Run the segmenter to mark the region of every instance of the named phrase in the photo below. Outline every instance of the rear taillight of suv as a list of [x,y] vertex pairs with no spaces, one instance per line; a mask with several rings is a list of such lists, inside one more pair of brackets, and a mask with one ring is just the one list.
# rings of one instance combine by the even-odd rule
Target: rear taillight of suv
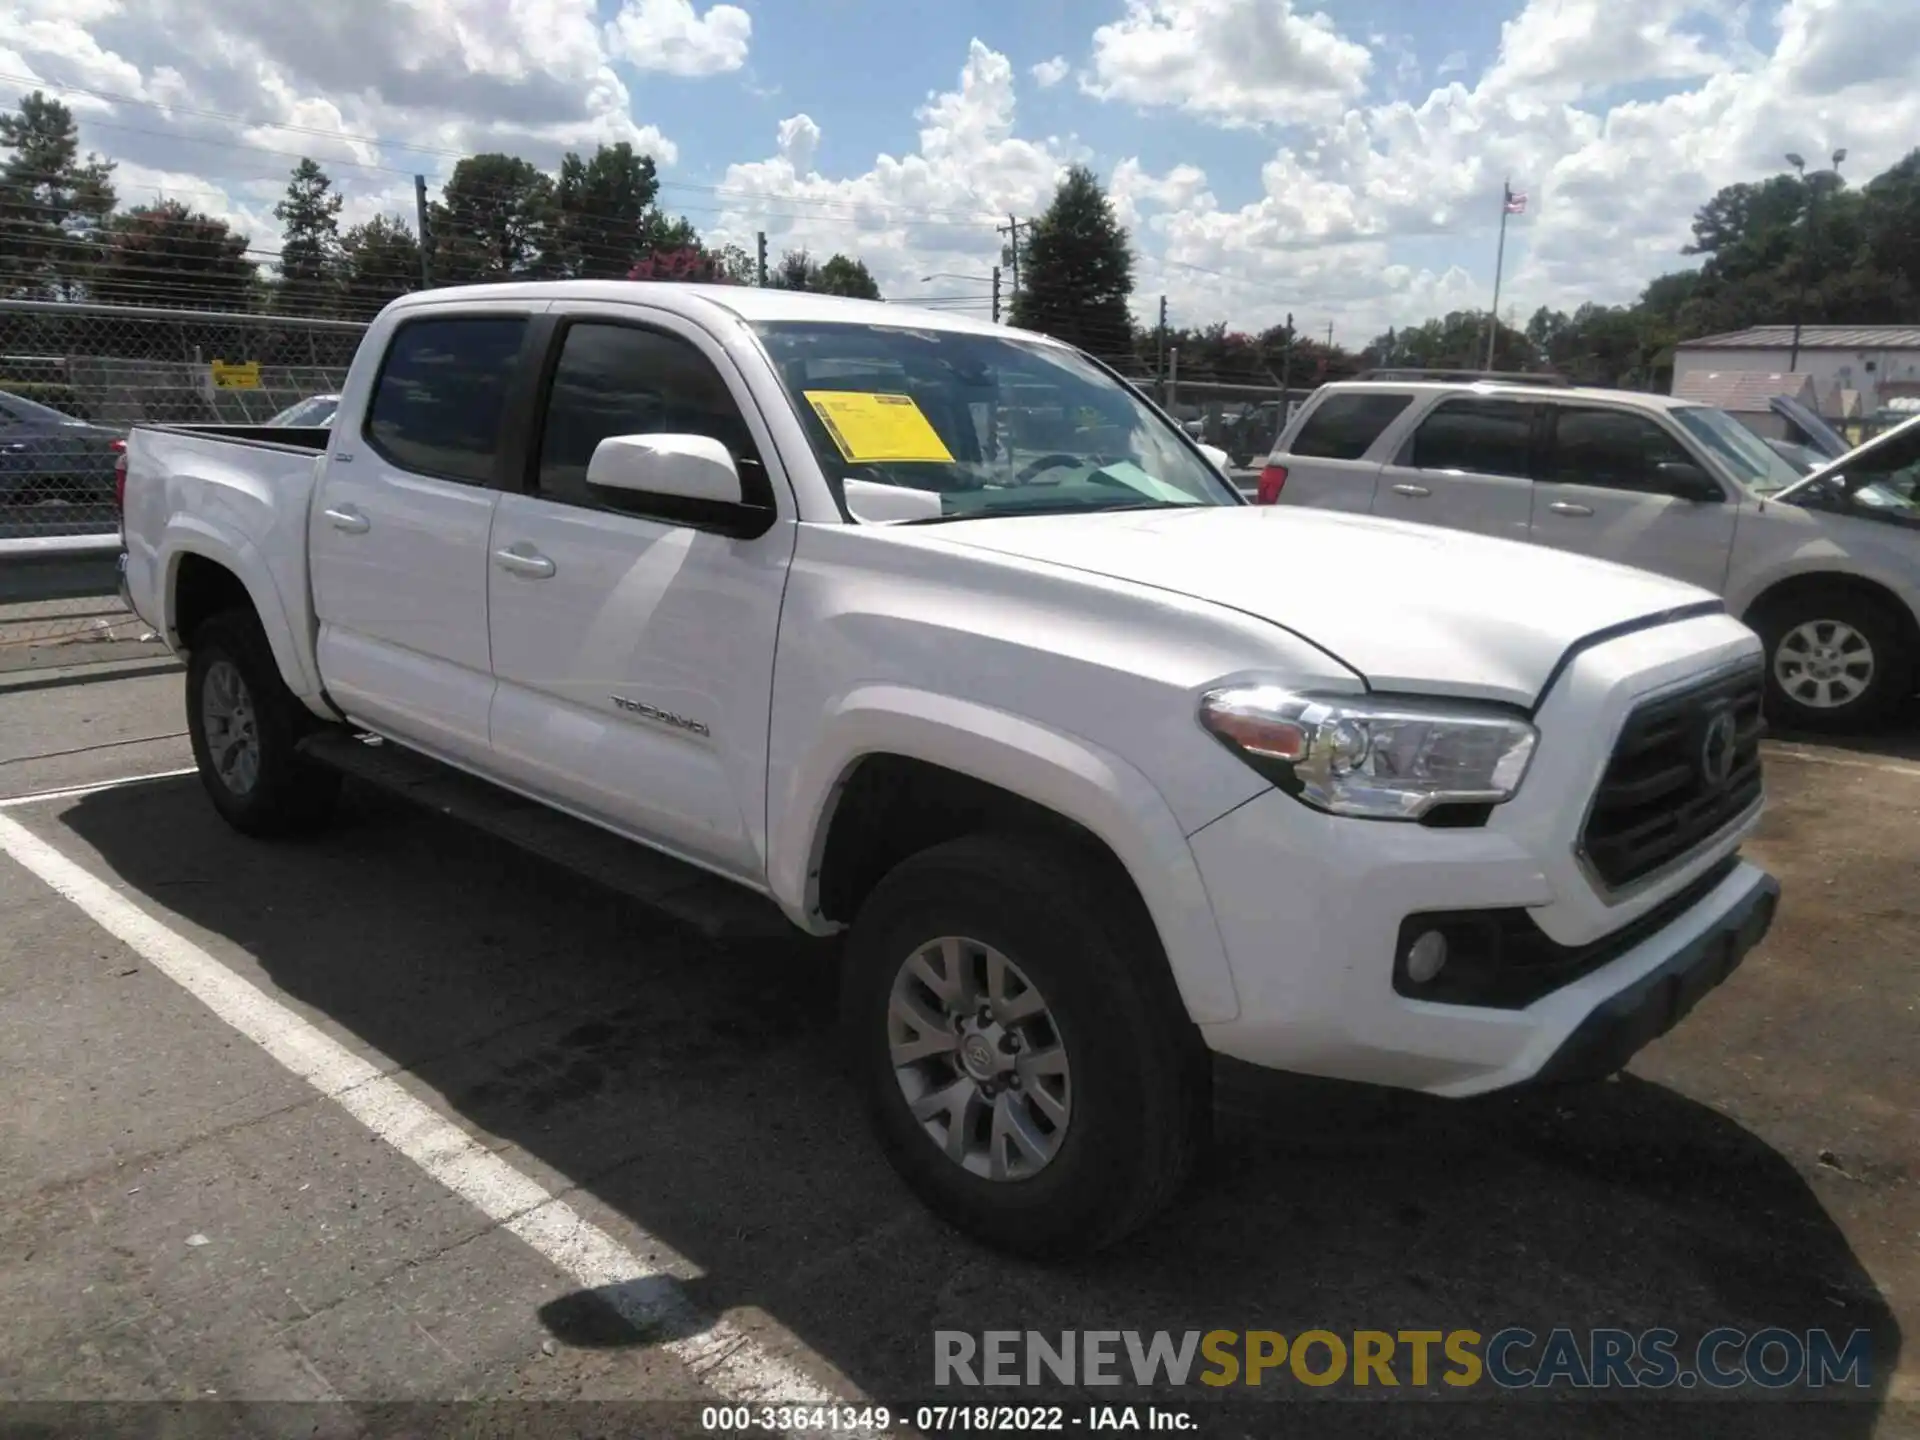
[[1270,463],[1263,468],[1258,481],[1254,503],[1258,505],[1277,505],[1288,475],[1287,469],[1283,466]]

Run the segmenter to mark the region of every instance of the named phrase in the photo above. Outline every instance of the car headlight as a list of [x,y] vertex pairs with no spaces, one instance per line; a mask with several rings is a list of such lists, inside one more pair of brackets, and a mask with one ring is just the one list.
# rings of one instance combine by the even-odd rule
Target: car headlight
[[1199,720],[1206,729],[1253,768],[1304,802],[1329,813],[1379,819],[1416,820],[1437,806],[1452,803],[1498,804],[1516,794],[1537,742],[1537,731],[1526,721],[1499,710],[1358,696],[1315,696],[1272,686],[1244,686],[1213,690],[1202,697]]

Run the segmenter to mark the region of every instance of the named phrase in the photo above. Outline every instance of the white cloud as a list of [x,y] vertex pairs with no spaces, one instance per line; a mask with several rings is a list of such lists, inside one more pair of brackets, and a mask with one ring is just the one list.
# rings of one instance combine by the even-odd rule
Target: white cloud
[[689,0],[628,0],[607,30],[610,48],[616,56],[639,69],[689,76],[703,76],[740,69],[746,63],[752,28],[748,12],[729,4],[714,4],[701,16]]
[[1147,107],[1172,106],[1223,125],[1249,125],[1333,118],[1364,89],[1373,58],[1366,46],[1342,35],[1325,13],[1297,11],[1293,0],[1128,0],[1126,16],[1093,32],[1092,73],[1081,82],[1088,94]]
[[[774,157],[730,166],[720,186],[726,211],[713,235],[750,249],[757,229],[767,232],[771,252],[803,247],[819,254],[843,251],[863,258],[888,296],[905,301],[939,288],[971,294],[966,284],[943,280],[941,287],[922,285],[921,277],[940,271],[982,277],[998,260],[1001,240],[994,228],[1008,212],[1031,216],[1046,205],[1066,164],[1086,157],[1082,148],[1067,140],[1032,141],[1014,136],[1015,100],[1013,68],[1008,58],[977,39],[971,42],[956,89],[931,95],[919,111],[918,148],[902,156],[879,154],[866,172],[834,180],[810,169],[821,131],[803,114],[781,123]],[[979,284],[980,308],[984,314],[986,285]]]
[[1062,56],[1055,56],[1030,67],[1030,73],[1040,88],[1050,88],[1056,85],[1066,77],[1071,69],[1070,63]]

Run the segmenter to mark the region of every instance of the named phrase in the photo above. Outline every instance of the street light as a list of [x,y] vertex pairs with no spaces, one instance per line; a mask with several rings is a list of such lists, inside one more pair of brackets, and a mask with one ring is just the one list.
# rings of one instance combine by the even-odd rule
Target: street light
[[993,323],[999,324],[1001,315],[1000,276],[1000,268],[995,266],[990,276],[960,274],[955,272],[937,272],[921,277],[920,283],[924,284],[940,279],[948,279],[972,282],[989,283],[991,287],[991,311]]
[[[1789,373],[1796,373],[1804,320],[1807,278],[1816,228],[1820,188],[1817,174],[1808,188],[1806,221],[1801,246],[1793,335],[1790,352]],[[1803,182],[1807,182],[1805,160],[1800,154],[1789,152],[1784,156]],[[1837,181],[1839,165],[1846,159],[1847,149],[1837,147],[1832,153],[1832,165]]]

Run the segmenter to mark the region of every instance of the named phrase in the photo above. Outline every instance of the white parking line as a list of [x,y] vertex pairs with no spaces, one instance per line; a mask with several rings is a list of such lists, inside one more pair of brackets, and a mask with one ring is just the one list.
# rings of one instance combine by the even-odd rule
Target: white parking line
[[337,1041],[165,925],[11,818],[0,816],[0,849],[285,1067],[337,1103],[399,1153],[536,1250],[581,1287],[596,1290],[635,1328],[674,1335],[658,1347],[688,1365],[720,1398],[738,1403],[813,1406],[847,1403],[858,1396],[837,1395],[727,1320],[701,1315],[670,1273],[695,1269],[654,1236],[642,1237],[661,1263],[645,1264],[635,1253]]
[[130,776],[74,787],[27,793],[0,799],[0,809],[13,808],[30,804],[75,798],[104,791],[142,783],[194,774],[194,766],[178,769]]

